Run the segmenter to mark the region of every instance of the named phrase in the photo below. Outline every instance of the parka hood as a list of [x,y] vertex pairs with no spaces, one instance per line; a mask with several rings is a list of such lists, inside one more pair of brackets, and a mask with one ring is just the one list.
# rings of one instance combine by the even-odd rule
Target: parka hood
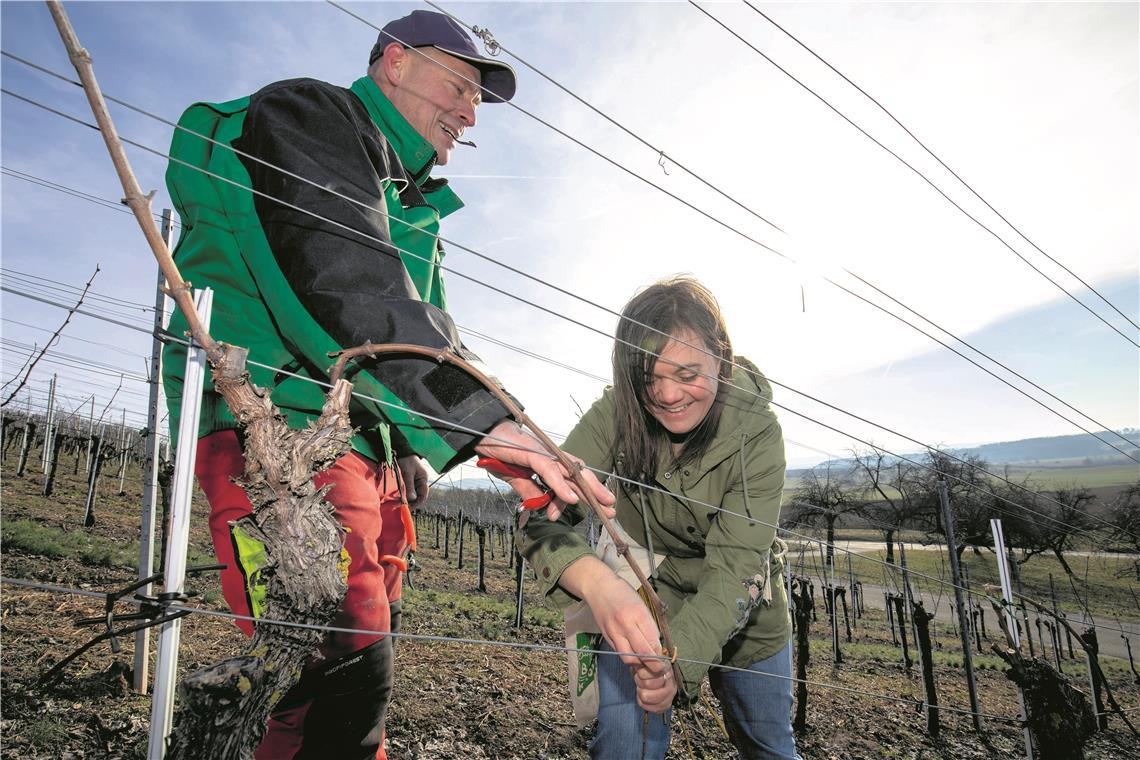
[[[773,393],[771,385],[752,361],[737,355],[727,395],[719,424],[718,434],[712,445],[703,455],[697,466],[703,470],[714,466],[730,456],[739,456],[741,447],[760,435],[777,419],[770,405]],[[758,421],[756,417],[763,417],[765,421]]]

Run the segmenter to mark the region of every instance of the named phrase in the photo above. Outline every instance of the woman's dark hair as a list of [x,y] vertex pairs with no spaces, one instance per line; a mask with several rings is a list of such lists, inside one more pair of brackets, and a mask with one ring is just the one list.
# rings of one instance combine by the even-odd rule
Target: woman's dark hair
[[614,462],[621,462],[622,476],[640,479],[653,478],[662,447],[670,445],[669,432],[647,411],[650,403],[647,383],[659,355],[672,336],[687,328],[699,338],[702,344],[695,347],[719,357],[717,396],[705,418],[687,435],[675,464],[681,465],[698,459],[716,435],[733,363],[733,351],[719,306],[709,290],[692,277],[676,277],[655,283],[636,295],[625,307],[620,318],[612,357],[615,407],[615,435],[611,452]]

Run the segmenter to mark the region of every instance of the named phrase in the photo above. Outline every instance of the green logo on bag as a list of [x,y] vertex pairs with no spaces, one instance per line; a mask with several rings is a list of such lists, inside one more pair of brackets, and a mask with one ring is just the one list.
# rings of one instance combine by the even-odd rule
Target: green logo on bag
[[596,648],[598,637],[594,634],[579,632],[576,636],[576,644],[578,664],[577,696],[581,697],[594,681],[596,676],[596,654],[592,651],[588,651]]

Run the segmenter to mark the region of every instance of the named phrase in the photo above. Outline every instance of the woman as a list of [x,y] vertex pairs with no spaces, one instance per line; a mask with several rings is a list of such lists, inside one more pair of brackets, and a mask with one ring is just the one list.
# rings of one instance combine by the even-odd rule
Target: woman
[[562,447],[589,466],[618,475],[616,519],[634,541],[663,558],[650,569],[658,594],[666,604],[669,629],[677,650],[680,684],[666,661],[644,657],[662,653],[657,626],[634,589],[594,555],[572,525],[582,518],[581,506],[530,517],[523,530],[523,551],[551,600],[564,607],[579,598],[588,604],[610,650],[632,654],[598,657],[598,731],[589,751],[594,758],[663,758],[669,743],[669,707],[693,703],[706,673],[722,707],[731,740],[743,758],[797,758],[790,724],[791,694],[790,620],[774,526],[778,520],[785,465],[781,430],[769,405],[772,388],[749,361],[734,356],[719,308],[711,293],[694,279],[679,278],[655,284],[636,296],[623,310],[613,354],[613,384],[582,418]]

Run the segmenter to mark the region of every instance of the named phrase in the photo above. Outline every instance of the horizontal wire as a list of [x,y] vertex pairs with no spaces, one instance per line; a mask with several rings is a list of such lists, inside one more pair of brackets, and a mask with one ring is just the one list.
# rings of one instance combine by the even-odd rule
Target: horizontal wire
[[[124,370],[116,366],[76,356],[59,351],[49,347],[44,353],[45,357],[52,357],[88,365],[95,368],[114,372],[127,379],[145,383],[149,383],[149,378],[132,373],[128,370]],[[29,352],[42,351],[43,349],[8,338],[0,337],[0,346],[8,347],[15,350]]]
[[1122,331],[1042,271],[1026,258],[997,233],[967,211],[921,172],[896,153],[872,136],[829,102],[722,21],[693,0],[688,0],[689,4],[720,26],[815,97],[845,121],[916,174],[952,205],[977,225],[987,232],[1026,264],[1052,283],[1071,299],[1135,347],[1140,348],[1140,344]]
[[[426,258],[393,245],[390,241],[384,241],[308,210],[273,197],[265,193],[243,185],[233,180],[193,165],[150,147],[121,136],[121,141],[188,167],[224,182],[235,185],[253,194],[266,197],[277,203],[344,229],[362,237],[391,247],[400,252],[426,261]],[[858,420],[905,439],[917,445],[937,451],[948,458],[957,461],[970,468],[1006,483],[1014,488],[1063,507],[1059,502],[1000,476],[946,451],[941,451],[930,445],[849,411],[829,403],[786,385],[774,383],[803,397]],[[452,268],[441,266],[440,268],[451,273],[552,315],[614,340],[618,340],[612,335],[529,300]],[[804,414],[784,405],[766,398],[770,404],[872,448],[931,471],[936,471],[932,467],[894,453],[878,445]],[[31,99],[1,88],[1,92],[58,115],[66,119],[97,130],[98,126],[62,112]],[[1054,522],[1061,522],[1056,519],[992,492],[983,490],[993,497]],[[760,393],[717,378],[719,382],[723,382],[748,394],[759,397]],[[629,344],[625,341],[618,341],[654,357],[659,355],[642,347]],[[967,481],[953,474],[942,473],[942,475],[969,485]],[[1111,447],[1115,448],[1127,457],[1140,462],[1110,443],[1097,438]],[[1115,528],[1109,521],[1099,518],[1094,518],[1098,521]],[[298,179],[313,184],[310,180],[298,176]],[[743,371],[753,374],[751,370],[741,367]],[[707,353],[707,348],[699,348],[703,352]],[[278,170],[295,177],[285,170]],[[214,142],[212,138],[203,138]],[[562,290],[552,285],[556,290]],[[1012,514],[1007,511],[1002,514]]]
[[[66,415],[65,421],[73,420],[86,424],[88,420],[84,413],[79,410],[90,403],[90,397],[83,398],[74,409],[70,410],[59,400],[60,398],[76,406],[75,397],[61,392],[57,392],[57,404],[56,413]],[[42,398],[43,400],[32,403],[33,415],[46,415],[48,408],[46,401],[46,393],[38,392],[33,398]],[[5,409],[5,414],[23,415],[25,409],[16,406],[16,401],[8,406],[13,409],[10,413]],[[128,419],[145,420],[146,416],[134,411],[126,410]],[[111,419],[109,423],[117,427],[115,420]],[[100,405],[101,399],[96,398],[96,406]],[[120,413],[124,408],[120,408]]]
[[[88,193],[69,186],[50,181],[32,174],[11,168],[7,166],[0,165],[3,174],[86,200],[122,213],[133,216],[134,212],[127,208],[120,202]],[[172,224],[176,227],[181,227],[180,222],[172,218]],[[162,221],[163,217],[158,214],[151,214],[158,221]]]
[[[127,350],[118,345],[83,338],[64,333],[59,335],[60,339],[79,342],[111,350],[132,358],[148,358],[141,354]],[[0,322],[7,323],[43,332],[52,333],[51,329],[13,319],[6,317],[1,317]]]
[[[82,292],[68,290],[59,286],[41,282],[18,275],[0,273],[0,278],[11,284],[22,286],[32,292],[37,292],[44,295],[77,299]],[[122,316],[134,316],[139,312],[149,311],[153,313],[154,308],[130,307],[97,296],[91,297],[93,293],[89,292],[82,298],[84,302],[104,309],[110,313]]]
[[[871,300],[826,276],[819,274],[820,279],[890,316],[954,353],[1053,414],[1117,450],[1124,455],[1140,463],[1139,459],[1120,449],[1090,430],[1052,408],[1023,389],[1018,387],[977,362],[924,330],[920,327]],[[1119,435],[1104,425],[1022,375],[1012,370],[1005,365],[900,301],[858,275],[845,268],[841,268],[845,273],[877,291],[908,311],[922,319],[958,342],[1048,395],[1102,428],[1108,433]],[[697,211],[711,220],[723,226],[729,230],[795,264],[800,264],[796,260],[755,239],[729,224],[691,204],[598,152],[523,108],[512,102],[507,102],[508,106],[512,107],[560,134],[593,153],[602,157],[611,163]],[[511,270],[588,304],[616,316],[621,315],[588,299],[566,291],[554,285],[532,277],[511,267],[506,267]],[[423,56],[428,60],[474,85],[480,87],[481,85],[463,74],[434,59]],[[349,15],[378,30],[381,28],[340,6],[332,0],[325,1]],[[482,258],[486,258],[481,254],[438,235],[439,239]],[[530,66],[511,52],[512,56],[529,67]],[[423,53],[411,47],[412,52]],[[788,387],[782,384],[771,381],[783,387]],[[1128,446],[1133,444],[1125,439]],[[461,24],[455,16],[451,17]]]
[[[254,161],[341,198],[350,203],[380,214],[393,221],[412,227],[410,223],[386,213],[382,212],[334,190],[315,183],[311,180],[276,166],[256,156],[251,155],[213,138],[196,132],[117,98],[105,96],[110,100],[130,109],[211,143]],[[824,277],[827,281],[890,315],[942,345],[1036,403],[1043,408],[1116,450],[1123,455],[1140,464],[1140,460],[1067,417],[1003,378],[935,338],[916,326],[895,314]],[[192,169],[239,187],[257,195],[262,195],[281,204],[349,230],[367,239],[390,245],[401,253],[426,261],[424,257],[396,246],[389,241],[381,241],[371,236],[352,229],[346,225],[340,224],[309,211],[284,202],[227,178],[215,174],[201,167],[195,166],[149,147],[124,138],[123,141],[147,151],[185,165]],[[529,274],[523,271],[438,234],[427,233],[440,240],[505,269],[608,313],[623,318],[617,312],[565,289]],[[611,335],[528,300],[465,274],[452,268],[440,265],[440,268],[540,310],[612,339]],[[915,444],[931,449],[935,447],[878,424],[821,400],[794,388],[769,378],[770,382],[785,389],[878,428],[903,438]],[[8,94],[30,103],[62,117],[97,130],[98,127],[23,96],[3,90]],[[76,81],[6,52],[2,54],[54,77],[79,86]],[[951,458],[971,466],[963,460],[947,452],[942,452]],[[708,353],[706,348],[698,346],[690,346],[701,352]],[[1105,430],[1123,439],[1130,445],[1134,445],[1114,431]],[[1079,414],[1096,423],[1096,421],[1076,409]],[[982,470],[992,477],[1003,479],[993,473]],[[646,325],[641,325],[655,332],[662,332]],[[955,339],[969,347],[974,348],[958,338]],[[746,373],[753,374],[751,370],[741,367]],[[449,67],[436,63],[451,72]],[[453,71],[458,77],[463,75]],[[740,366],[733,361],[733,366]],[[1031,381],[1026,381],[1039,388]],[[639,347],[633,347],[639,350],[644,350]],[[946,333],[954,337],[953,333]],[[905,308],[910,308],[900,303]],[[351,12],[345,12],[355,16]]]
[[[376,636],[416,641],[498,647],[517,650],[564,653],[579,652],[610,656],[633,656],[645,660],[671,661],[669,657],[644,655],[633,652],[618,652],[607,650],[584,649],[555,645],[412,633],[401,631],[396,632],[294,622],[242,615],[230,612],[170,602],[165,608],[236,621],[246,621],[254,624],[341,634]],[[741,668],[677,656],[676,661],[781,680],[915,706],[926,707],[925,702],[911,698],[880,694],[845,686]],[[56,594],[76,594],[106,599],[106,594],[10,577],[0,577],[0,583]],[[981,717],[993,720],[1020,723],[1020,719],[996,714],[976,713]],[[967,709],[938,705],[936,709],[963,715],[976,714]],[[126,603],[139,604],[135,600],[121,599]]]
[[[0,266],[0,275],[26,280],[30,280],[42,283],[41,287],[50,287],[61,290],[74,292],[82,295],[83,289],[63,282],[31,273],[23,272]],[[92,290],[88,290],[85,295],[85,299],[90,298],[134,311],[139,310],[153,313],[155,310],[154,306],[115,297]]]
[[[1029,511],[1055,523],[1067,528],[1075,529],[1076,527],[1063,522],[1043,513],[1038,513],[1031,510],[1024,506],[984,489],[980,489],[985,493],[996,498],[1018,507],[1024,510]],[[452,428],[479,436],[483,435],[482,431],[477,431],[473,429],[469,429],[443,419],[423,414],[414,410],[408,410],[421,415],[430,420]],[[250,365],[259,366],[274,371],[278,371],[297,378],[312,382],[327,388],[331,387],[328,383],[304,376],[291,373],[250,360]],[[372,398],[355,391],[352,393],[357,396],[391,408],[404,409],[404,407],[394,403]],[[929,471],[936,472],[934,468],[917,461],[894,454],[884,449],[880,449],[887,453],[897,457],[901,460],[909,462],[914,465]],[[792,413],[840,433],[842,434],[849,435],[837,429],[794,411],[789,409]],[[697,502],[706,507],[714,510],[738,514],[714,505]],[[1014,517],[1020,516],[1005,510],[995,507],[992,508],[997,512]],[[969,483],[961,478],[952,474],[946,474],[953,480],[957,480],[969,485]],[[133,325],[132,328],[142,332],[150,333],[151,331]],[[769,527],[780,530],[779,526],[765,523]],[[611,474],[599,470],[595,470],[607,477]],[[1076,533],[1085,533],[1090,531],[1086,530],[1075,530]],[[654,490],[660,490],[644,484],[639,484]],[[636,481],[628,480],[629,484],[637,484]],[[180,341],[167,337],[169,339],[185,343],[187,341]],[[56,305],[66,309],[61,303]],[[812,537],[806,537],[812,540],[819,540]],[[874,445],[864,441],[868,445],[874,447]],[[533,450],[536,453],[547,453]],[[619,476],[619,480],[627,480]],[[1038,496],[1044,498],[1041,494],[1035,494]],[[1063,505],[1058,502],[1059,506],[1065,506]],[[691,502],[696,500],[689,499]]]
[[1134,327],[1140,330],[1140,325],[1126,314],[1085,280],[1040,247],[992,205],[964,179],[950,167],[878,100],[840,71],[811,48],[757,7],[747,0],[742,0],[745,4],[839,76],[873,103],[980,201],[1008,226],[1035,249],[1093,293]]
[[[666,158],[671,163],[721,196],[761,221],[782,233],[787,232],[779,226],[737,198],[667,154],[664,150],[653,145],[643,137],[545,73],[496,40],[497,47],[505,52],[527,68],[637,141],[662,158]],[[469,24],[431,0],[423,0],[427,5],[442,13],[477,35],[477,31]]]
[[470,328],[464,327],[456,323],[457,329],[462,333],[468,334],[485,341],[566,370],[603,383],[608,385],[612,380],[589,372],[546,356],[487,335]]
[[[6,93],[13,96],[30,103],[50,111],[70,120],[75,121],[86,126],[88,126],[96,129],[98,128],[86,122],[84,122],[68,115],[46,106],[33,100],[18,95],[5,90]],[[155,150],[131,141],[127,140],[125,141],[131,144],[136,145],[139,147],[154,153],[156,153],[160,155],[167,155]],[[806,420],[807,419],[811,420],[812,419],[810,418],[800,414],[801,413],[795,412],[795,411],[782,406],[778,404],[773,404],[781,407],[779,408],[784,408],[791,412],[800,416],[804,416]],[[874,444],[870,444],[869,442],[862,441],[861,439],[855,438],[854,436],[850,436],[855,440],[857,440],[875,448],[880,450],[887,451],[878,447],[874,446]],[[499,289],[481,282],[481,281],[476,280],[474,281],[478,282],[483,285],[499,292],[504,292]],[[1017,506],[1018,506],[1024,510],[1028,510],[1028,511],[1033,512],[1033,510],[1029,510],[1029,509],[1023,505],[1019,505],[1014,503],[1015,502],[1008,502]],[[843,410],[836,408],[837,410],[850,415],[858,419],[863,419],[855,415],[851,415],[851,413],[844,410]],[[1011,483],[1008,481],[1004,481],[1015,487],[1028,491],[1028,489],[1024,489],[1024,487],[1019,486],[1016,484]],[[301,211],[303,213],[307,213],[319,217],[319,215],[314,214],[303,209],[298,208],[297,210]],[[831,428],[831,426],[824,425],[824,426],[846,435],[848,435],[837,429],[833,428]],[[986,473],[988,474],[992,477],[996,477],[995,478],[1000,480],[1004,480],[1004,479],[992,474],[993,473]],[[1004,501],[1009,501],[1008,499],[1004,499],[1004,497],[1000,497],[995,494],[990,494]],[[914,441],[914,439],[909,439],[907,440],[911,440],[920,445],[925,445],[918,441]],[[467,276],[461,273],[457,272],[455,272],[456,274],[460,276],[467,277]],[[337,224],[337,223],[330,220],[325,219],[325,222],[326,221],[333,224]],[[1040,515],[1047,518],[1045,519],[1054,519],[1046,515]],[[244,188],[246,189],[256,193],[258,191],[255,191],[250,188]],[[283,203],[283,205],[290,205],[292,204],[287,204],[280,201],[276,201],[279,203]],[[911,461],[913,460],[909,460],[904,457],[901,458],[905,460],[906,461]],[[197,167],[191,167],[197,169],[200,171],[204,171]],[[891,431],[887,428],[882,428],[889,431],[890,432],[894,432],[896,431]],[[814,420],[811,421],[817,422],[817,424],[824,424]],[[518,298],[512,294],[506,294],[511,296],[514,297]],[[794,392],[800,393],[797,391],[794,390],[796,389],[790,389]],[[953,458],[958,459],[952,455],[947,455]],[[226,178],[219,177],[217,178],[225,180]],[[875,424],[865,420],[863,420],[871,424]],[[902,435],[896,432],[895,434],[900,436]],[[204,172],[204,173],[208,174],[212,174],[209,172]],[[53,74],[53,76],[58,76],[60,75]],[[1040,494],[1036,494],[1034,495],[1041,496]],[[520,300],[524,300],[524,302],[527,302],[523,299],[518,299]],[[172,157],[166,156],[170,159]],[[454,270],[447,270],[449,271],[453,271],[454,273]],[[468,277],[468,279],[474,279],[469,277]],[[817,399],[812,399],[817,401],[819,400]],[[1106,522],[1107,525],[1107,521],[1103,521],[1101,522]],[[1056,522],[1060,522],[1055,520],[1054,520]],[[213,176],[217,176],[215,175],[210,175]],[[343,225],[338,225],[341,226],[345,226]],[[41,67],[37,67],[35,68],[39,68]],[[171,160],[175,160],[177,159],[173,159]],[[381,241],[379,242],[383,242],[385,241]],[[819,403],[823,403],[825,402],[821,402]],[[883,426],[879,426],[877,427],[881,427]],[[981,471],[985,472],[984,470]],[[241,185],[238,186],[241,187]],[[1046,500],[1048,500],[1047,497]],[[8,56],[11,57],[13,56]],[[304,178],[299,178],[302,179]],[[304,180],[307,181],[309,180]],[[238,183],[233,183],[236,184]],[[361,233],[356,233],[359,234]],[[369,236],[364,236],[367,237]],[[542,307],[537,307],[540,308]],[[608,336],[611,337],[613,336]],[[800,394],[803,395],[805,394]],[[904,437],[906,436],[901,436]],[[955,476],[950,476],[953,477]]]
[[[821,422],[789,408],[773,402],[770,402],[775,406],[782,408],[805,419],[813,422],[833,431],[849,437],[871,447],[896,457],[902,461],[906,461],[919,467],[934,472],[938,472],[934,468],[917,461],[893,453],[888,450],[884,449],[864,440],[847,433],[825,423]],[[981,489],[983,493],[985,493],[1001,501],[1008,503],[1021,509],[1040,516],[1046,519],[1059,524],[1065,527],[1074,528],[1075,526],[1068,525],[1059,520],[1048,515],[1031,510],[1027,507],[1012,501],[1004,497],[985,489]],[[466,430],[462,427],[441,419],[423,415],[426,418],[439,423],[477,435],[483,435],[482,431]],[[361,396],[382,405],[400,409],[405,408],[391,402],[387,402],[376,399],[371,399],[366,396]],[[1064,505],[1040,494],[1028,490],[1021,486],[1020,488],[1030,493],[1039,498],[1042,498],[1047,501],[1053,501],[1064,508]],[[970,485],[968,482],[957,476],[949,473],[945,473],[943,474],[953,480],[956,480]],[[150,333],[151,331],[132,325],[125,325],[125,323],[119,323],[137,330]],[[328,387],[329,387],[327,383],[323,383],[312,378],[306,378],[303,379]],[[1013,513],[994,507],[995,511],[998,511],[1004,514],[1008,514],[1012,516],[1016,516]],[[278,368],[272,367],[265,367],[269,370],[279,371]],[[62,304],[53,304],[65,308],[68,308]],[[1012,485],[1017,485],[1007,480],[1006,482]],[[1102,521],[1111,526],[1111,523],[1103,520]],[[252,364],[258,364],[255,362],[249,362]],[[1077,531],[1080,532],[1089,532],[1086,530],[1084,531]],[[74,119],[74,117],[68,117],[66,118]],[[717,507],[711,507],[715,509],[720,509]],[[304,377],[299,375],[298,375],[295,377]],[[305,212],[310,214],[313,212]],[[464,277],[461,273],[457,273]],[[986,472],[985,470],[981,470],[982,472]],[[614,336],[607,336],[612,338]],[[647,351],[647,353],[653,353]],[[355,394],[359,396],[360,394]]]
[[34,294],[10,288],[6,285],[0,284],[0,292],[4,292],[68,310],[74,310],[75,313],[94,318],[102,321],[149,334],[153,334],[153,329],[149,329],[93,312],[83,308],[74,308],[74,304],[69,304],[51,300]]

